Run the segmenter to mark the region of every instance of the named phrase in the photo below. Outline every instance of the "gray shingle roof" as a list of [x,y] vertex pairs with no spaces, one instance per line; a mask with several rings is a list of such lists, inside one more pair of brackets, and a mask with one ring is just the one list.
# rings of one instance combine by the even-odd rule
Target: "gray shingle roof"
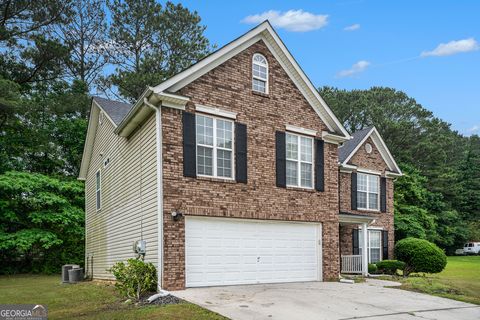
[[121,122],[131,109],[133,105],[127,103],[116,101],[111,100],[104,98],[95,96],[93,99],[107,114],[115,123],[115,125],[119,125]]
[[373,127],[370,127],[359,130],[352,134],[352,139],[351,139],[347,141],[340,147],[338,149],[339,163],[343,163],[354,150],[361,142],[370,131]]

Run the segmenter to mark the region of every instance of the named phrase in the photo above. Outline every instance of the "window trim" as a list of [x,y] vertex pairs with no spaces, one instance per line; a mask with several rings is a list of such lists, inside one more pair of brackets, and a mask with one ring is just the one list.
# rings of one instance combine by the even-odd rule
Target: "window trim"
[[[252,64],[251,68],[252,76],[252,91],[257,92],[261,94],[269,94],[269,66],[268,61],[264,55],[260,53],[256,52],[258,53],[253,54],[252,59]],[[266,68],[266,78],[264,79],[258,76],[255,76],[253,71],[254,65],[256,65],[261,66]],[[254,79],[265,82],[265,92],[259,91],[254,89],[253,81]],[[255,61],[255,56],[260,56],[264,58],[265,62],[265,64],[260,63]]]
[[234,120],[236,120],[237,114],[236,112],[227,111],[216,107],[211,107],[203,105],[198,105],[198,103],[195,107],[195,110],[199,112],[204,113],[215,116],[227,118]]
[[98,169],[95,175],[96,196],[96,211],[100,211],[102,208],[102,193],[101,195],[102,184],[101,169]]
[[[195,164],[198,177],[210,178],[226,180],[235,181],[235,122],[231,119],[220,117],[213,116],[210,114],[206,114],[197,112],[195,115],[195,149],[196,153],[195,160]],[[213,146],[198,143],[198,137],[196,133],[197,127],[197,116],[201,116],[213,119]],[[216,143],[217,137],[217,120],[220,120],[232,123],[232,145],[231,150],[226,148],[217,147]],[[213,149],[212,154],[212,175],[200,174],[198,172],[198,146],[209,148]],[[231,151],[231,177],[219,176],[217,174],[217,149],[228,151]]]
[[[303,189],[314,190],[315,178],[315,155],[314,157],[315,150],[314,139],[312,136],[304,135],[288,131],[285,134],[285,149],[287,144],[287,135],[295,136],[297,139],[297,151],[298,159],[294,160],[287,157],[285,152],[285,162],[291,161],[295,161],[297,164],[297,185],[291,185],[286,182],[286,186],[290,188],[296,188]],[[303,161],[301,159],[301,137],[307,138],[311,141],[312,153],[311,162]],[[312,184],[310,187],[301,185],[301,164],[304,163],[311,164],[312,168],[311,173],[311,180]],[[285,175],[287,169],[285,167]]]
[[[380,212],[380,176],[376,174],[367,173],[363,172],[357,172],[357,204],[357,210],[365,211]],[[358,186],[359,182],[359,175],[365,175],[367,178],[366,186],[367,186],[366,191],[360,191]],[[376,177],[378,182],[377,185],[377,192],[370,192],[369,177],[374,176]],[[374,209],[369,208],[369,194],[377,194],[377,207],[378,208]],[[361,207],[359,206],[358,193],[361,192],[366,193],[366,208]]]
[[[379,251],[379,261],[383,261],[382,239],[383,235],[382,233],[383,229],[374,227],[375,228],[367,228],[367,247],[368,259],[368,263],[372,263],[371,256],[371,249],[378,249]],[[372,247],[370,242],[371,238],[370,236],[370,232],[376,232],[380,233],[380,236],[379,247]],[[360,236],[360,232],[363,236],[363,230],[364,229],[360,228],[358,230],[359,234],[359,248],[360,256],[363,251],[362,252],[362,247],[363,241],[360,241],[361,240]]]

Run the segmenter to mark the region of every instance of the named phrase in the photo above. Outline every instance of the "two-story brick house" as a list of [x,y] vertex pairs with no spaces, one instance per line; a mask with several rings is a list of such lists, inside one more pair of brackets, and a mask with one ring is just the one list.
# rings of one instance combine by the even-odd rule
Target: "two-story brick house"
[[[154,87],[149,87],[134,105],[97,98],[93,99],[85,149],[79,179],[86,181],[86,268],[96,278],[112,278],[107,269],[116,262],[135,256],[132,246],[137,239],[146,241],[145,260],[153,262],[158,268],[159,286],[170,290],[198,286],[324,280],[337,279],[341,271],[341,258],[354,271],[366,272],[366,260],[358,265],[362,255],[374,261],[391,256],[393,247],[393,179],[402,174],[375,128],[350,135],[331,111],[268,22],[264,22],[179,74]],[[369,238],[362,238],[364,227],[369,229]]]

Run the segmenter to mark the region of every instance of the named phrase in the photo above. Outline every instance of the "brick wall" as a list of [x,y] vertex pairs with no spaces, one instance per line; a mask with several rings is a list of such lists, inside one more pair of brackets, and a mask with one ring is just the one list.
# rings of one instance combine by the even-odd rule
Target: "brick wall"
[[[247,125],[248,161],[248,183],[244,184],[205,178],[183,178],[182,120],[181,111],[164,108],[162,114],[164,151],[164,208],[165,226],[164,273],[163,286],[167,289],[183,289],[185,284],[185,253],[184,242],[185,232],[184,219],[173,223],[170,215],[171,211],[177,209],[188,215],[203,215],[207,216],[323,222],[323,279],[337,279],[339,273],[338,218],[338,170],[337,145],[325,143],[325,193],[308,190],[277,188],[275,184],[275,130],[284,131],[286,124],[317,130],[319,136],[326,127],[269,51],[261,40],[250,47],[180,90],[180,94],[190,97],[191,101],[187,106],[187,111],[194,112],[196,104],[206,105],[237,113],[237,121]],[[269,95],[262,95],[251,92],[251,58],[255,52],[260,52],[267,58],[269,65]]]
[[[389,258],[393,257],[394,236],[393,199],[394,185],[392,179],[387,178],[387,213],[371,211],[357,210],[351,210],[351,173],[340,172],[339,176],[340,192],[340,211],[356,214],[370,215],[375,217],[375,222],[370,225],[374,227],[380,227],[389,232]],[[380,171],[383,176],[388,168],[371,138],[368,138],[366,141],[358,150],[348,163],[366,169]],[[340,249],[342,254],[352,254],[352,228],[356,228],[356,226],[341,226],[340,231]],[[370,143],[372,147],[372,151],[369,155],[365,150],[365,143]]]

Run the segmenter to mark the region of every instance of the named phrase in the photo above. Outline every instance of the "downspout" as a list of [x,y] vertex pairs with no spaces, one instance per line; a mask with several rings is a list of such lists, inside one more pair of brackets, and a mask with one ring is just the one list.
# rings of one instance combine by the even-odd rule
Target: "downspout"
[[163,274],[163,202],[163,153],[162,130],[161,107],[162,106],[158,107],[150,103],[147,98],[144,98],[144,104],[149,107],[155,110],[156,122],[156,148],[157,178],[157,203],[158,211],[157,226],[158,242],[157,247],[158,253],[157,262],[158,260],[157,273],[157,288],[158,292],[162,292]]

